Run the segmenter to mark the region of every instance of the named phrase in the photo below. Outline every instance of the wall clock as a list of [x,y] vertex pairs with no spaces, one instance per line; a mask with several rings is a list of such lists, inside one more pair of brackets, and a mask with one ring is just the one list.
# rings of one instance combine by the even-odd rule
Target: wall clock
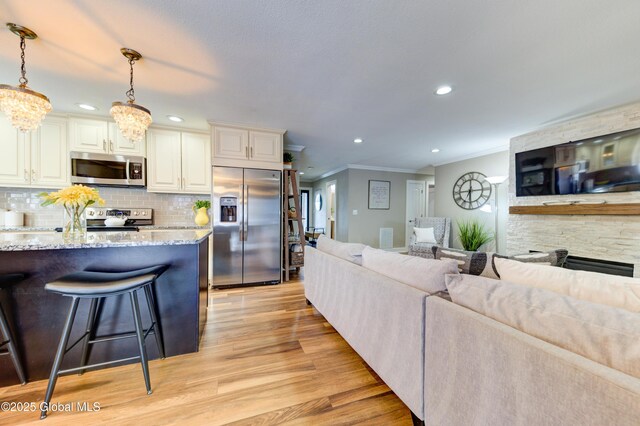
[[486,177],[484,174],[477,172],[470,172],[461,176],[454,185],[453,190],[453,198],[457,205],[466,210],[474,210],[484,205],[490,198],[492,191],[490,183],[486,181]]

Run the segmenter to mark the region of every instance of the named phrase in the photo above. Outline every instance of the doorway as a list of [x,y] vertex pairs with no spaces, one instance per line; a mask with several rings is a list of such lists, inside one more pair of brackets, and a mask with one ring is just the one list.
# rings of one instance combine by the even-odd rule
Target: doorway
[[414,220],[417,218],[425,217],[428,202],[427,198],[426,181],[407,180],[406,185],[406,224],[405,247],[408,246],[413,229],[416,225]]
[[308,231],[310,226],[313,222],[312,219],[310,202],[311,198],[312,188],[302,187],[300,191],[300,207],[302,215],[303,230]]
[[337,219],[337,193],[337,181],[333,180],[326,183],[326,202],[327,206],[326,215],[327,219],[326,228],[326,234],[332,239],[336,239]]

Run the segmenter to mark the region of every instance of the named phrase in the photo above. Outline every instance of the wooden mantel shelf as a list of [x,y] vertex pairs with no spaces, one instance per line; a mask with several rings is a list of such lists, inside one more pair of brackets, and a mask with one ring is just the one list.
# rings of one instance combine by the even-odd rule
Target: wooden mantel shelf
[[538,205],[509,206],[509,214],[538,215],[640,215],[640,203],[618,204],[560,204]]

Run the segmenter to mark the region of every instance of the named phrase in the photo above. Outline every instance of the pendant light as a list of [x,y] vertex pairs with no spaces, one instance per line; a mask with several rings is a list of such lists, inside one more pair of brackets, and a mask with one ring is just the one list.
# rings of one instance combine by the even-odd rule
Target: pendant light
[[0,108],[9,118],[13,126],[21,131],[25,132],[37,129],[40,124],[48,112],[52,110],[51,104],[48,98],[44,95],[28,88],[27,83],[25,64],[25,55],[26,39],[33,39],[37,38],[37,34],[28,28],[12,23],[6,24],[10,31],[20,37],[21,61],[21,75],[18,86],[14,86],[3,84],[0,85]]
[[116,122],[123,136],[129,140],[136,142],[142,141],[145,137],[145,133],[152,121],[151,112],[144,107],[135,103],[135,96],[133,82],[133,66],[136,61],[141,59],[143,55],[132,49],[122,48],[121,52],[128,60],[130,67],[130,88],[126,93],[128,100],[126,103],[120,102],[113,102],[110,113]]

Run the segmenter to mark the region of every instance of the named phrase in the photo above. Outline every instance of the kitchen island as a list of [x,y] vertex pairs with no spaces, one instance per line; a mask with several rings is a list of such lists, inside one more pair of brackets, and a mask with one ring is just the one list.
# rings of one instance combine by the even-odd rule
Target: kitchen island
[[[70,298],[44,292],[44,284],[65,275],[80,270],[113,271],[133,270],[153,265],[164,264],[171,266],[157,281],[155,289],[160,316],[159,321],[164,337],[166,357],[197,351],[206,319],[208,280],[208,241],[210,230],[167,230],[140,232],[103,232],[89,233],[83,241],[65,241],[60,233],[0,233],[0,274],[20,273],[25,275],[23,280],[0,291],[0,297],[15,335],[28,381],[43,379],[48,377],[65,319],[71,302]],[[97,335],[106,335],[134,330],[130,304],[121,296],[107,298],[100,313]],[[124,339],[94,344],[90,357],[90,364],[136,355],[136,339]],[[10,358],[0,356],[0,386],[18,383]],[[89,308],[89,301],[81,301],[70,340],[74,341],[83,333]],[[65,357],[63,368],[79,366],[80,349],[79,345]],[[144,327],[148,327],[150,321],[144,295],[139,295]],[[158,358],[158,354],[153,335],[147,339],[147,349],[150,359]]]

